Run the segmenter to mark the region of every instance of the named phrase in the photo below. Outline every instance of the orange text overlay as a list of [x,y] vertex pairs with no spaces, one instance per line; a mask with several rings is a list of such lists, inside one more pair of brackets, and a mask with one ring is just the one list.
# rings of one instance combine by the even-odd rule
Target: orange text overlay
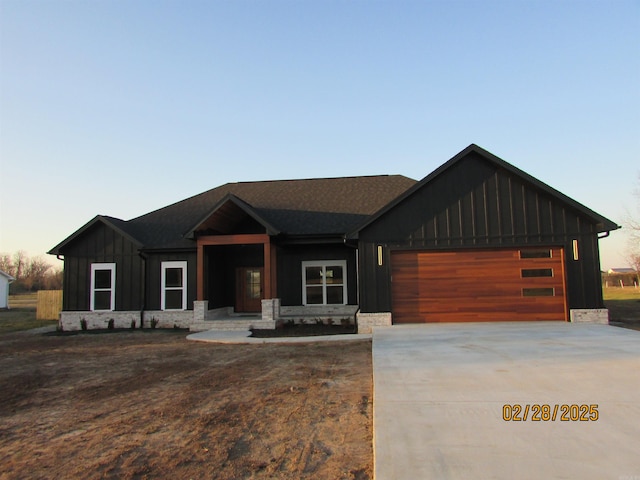
[[557,404],[553,405],[545,404],[504,404],[503,409],[503,421],[562,421],[566,422],[573,421],[596,421],[599,419],[598,404],[570,404]]

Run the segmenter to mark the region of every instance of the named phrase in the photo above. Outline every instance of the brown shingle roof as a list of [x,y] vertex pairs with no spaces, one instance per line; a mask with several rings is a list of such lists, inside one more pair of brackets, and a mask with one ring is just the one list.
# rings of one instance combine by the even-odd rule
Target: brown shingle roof
[[229,183],[120,224],[120,228],[138,240],[147,248],[169,248],[192,247],[193,242],[183,237],[193,228],[227,195],[234,195],[249,205],[264,219],[284,234],[294,236],[344,234],[354,228],[365,219],[412,186],[416,181],[400,175],[351,177],[316,179]]

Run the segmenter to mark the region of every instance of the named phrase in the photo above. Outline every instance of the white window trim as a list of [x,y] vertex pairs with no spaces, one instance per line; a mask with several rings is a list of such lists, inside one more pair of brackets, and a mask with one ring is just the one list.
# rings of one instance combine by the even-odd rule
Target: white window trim
[[[187,309],[187,261],[169,261],[161,263],[161,311],[183,311]],[[182,290],[182,308],[176,309],[170,309],[166,308],[166,289],[173,290]],[[182,268],[182,287],[166,287],[166,270],[169,268]]]
[[302,261],[302,297],[304,306],[316,306],[321,305],[325,306],[330,305],[341,305],[339,304],[327,304],[327,285],[323,274],[322,292],[323,291],[323,304],[307,304],[307,297],[306,270],[307,267],[323,267],[323,273],[327,266],[341,266],[343,270],[343,300],[342,305],[346,305],[348,300],[347,281],[347,264],[346,260],[325,260],[321,261]]
[[[115,297],[116,275],[116,263],[92,263],[91,266],[90,293],[90,311],[115,311]],[[111,289],[95,289],[95,272],[100,270],[111,270]],[[110,291],[110,308],[107,310],[95,310],[95,291]]]

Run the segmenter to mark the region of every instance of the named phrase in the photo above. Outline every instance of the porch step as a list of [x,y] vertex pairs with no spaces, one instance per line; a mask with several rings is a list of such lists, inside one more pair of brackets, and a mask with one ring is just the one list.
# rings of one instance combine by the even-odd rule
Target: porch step
[[266,320],[259,318],[233,318],[229,319],[208,320],[190,324],[190,331],[194,332],[211,330],[234,331],[246,331],[251,328],[270,329],[275,329],[275,321],[271,320]]

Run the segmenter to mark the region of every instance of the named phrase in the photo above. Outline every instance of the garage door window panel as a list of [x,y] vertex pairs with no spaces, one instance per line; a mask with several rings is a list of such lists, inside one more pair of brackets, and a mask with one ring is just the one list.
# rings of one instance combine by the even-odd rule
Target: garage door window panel
[[522,288],[522,297],[550,297],[555,296],[555,288]]
[[552,249],[529,249],[527,250],[520,250],[520,259],[529,259],[548,258],[552,258]]
[[554,277],[554,273],[552,268],[545,268],[543,269],[521,269],[521,277],[524,278]]

